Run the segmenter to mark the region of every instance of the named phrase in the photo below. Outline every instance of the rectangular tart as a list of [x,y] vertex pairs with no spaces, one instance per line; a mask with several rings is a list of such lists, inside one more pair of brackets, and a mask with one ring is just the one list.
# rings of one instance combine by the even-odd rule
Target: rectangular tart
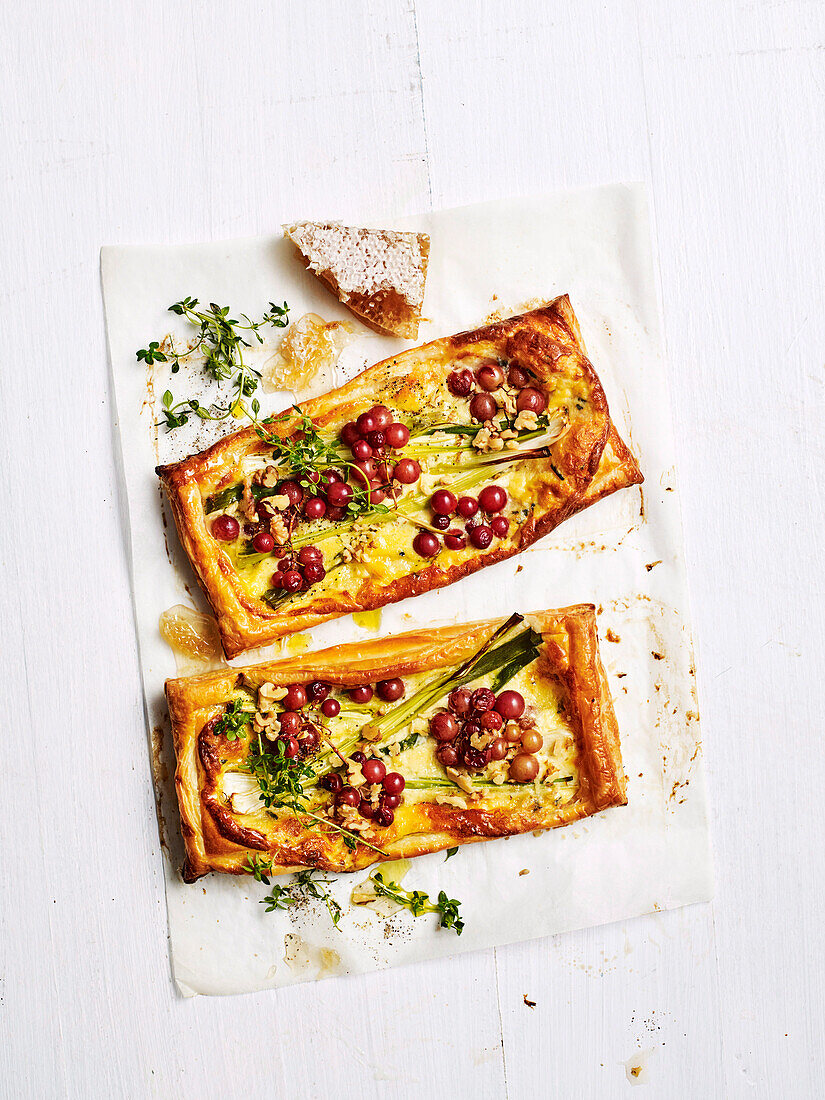
[[211,871],[242,874],[262,865],[273,875],[310,867],[337,872],[353,871],[379,861],[424,854],[467,843],[560,826],[627,802],[619,734],[599,650],[594,606],[580,605],[500,620],[450,626],[350,644],[241,669],[233,669],[165,682],[177,762],[175,777],[186,856],[184,878],[190,882]]
[[611,423],[604,392],[586,354],[576,317],[566,295],[537,310],[408,350],[367,369],[344,386],[268,421],[232,434],[201,453],[157,469],[170,501],[181,542],[214,609],[225,653],[230,657],[341,615],[375,608],[452,583],[479,569],[520,552],[576,512],[608,494],[643,480],[637,463]]

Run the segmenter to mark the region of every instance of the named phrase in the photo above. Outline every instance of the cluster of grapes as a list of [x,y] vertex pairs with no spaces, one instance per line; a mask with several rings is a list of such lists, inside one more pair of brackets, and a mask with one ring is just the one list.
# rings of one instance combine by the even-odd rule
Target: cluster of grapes
[[[434,514],[430,525],[443,532],[444,546],[451,550],[465,549],[468,539],[475,549],[487,549],[495,538],[503,538],[509,533],[510,523],[508,518],[500,514],[507,505],[508,495],[504,488],[496,484],[483,487],[477,498],[469,495],[458,497],[448,489],[440,489],[433,493],[429,503]],[[423,529],[416,536],[413,542],[414,549],[421,557],[433,557],[441,550],[441,544],[437,535]],[[464,531],[452,525],[454,515],[465,521]]]
[[526,710],[525,698],[516,690],[504,690],[496,696],[490,688],[480,687],[473,691],[465,687],[454,689],[448,699],[448,709],[437,711],[430,720],[429,731],[440,744],[435,754],[444,767],[462,767],[470,771],[478,771],[493,761],[503,761],[513,749],[520,749],[509,762],[509,776],[516,782],[531,782],[538,774],[539,764],[535,755],[544,743],[541,735],[533,729],[536,720]]
[[530,411],[540,415],[547,409],[547,400],[544,393],[531,384],[531,378],[527,371],[513,363],[509,365],[505,374],[504,366],[498,362],[490,362],[479,367],[474,372],[467,368],[454,371],[448,376],[447,387],[454,396],[465,398],[472,394],[469,407],[472,418],[480,423],[491,421],[499,411],[499,404],[491,394],[503,386],[506,378],[508,385],[520,391],[516,400],[517,411]]

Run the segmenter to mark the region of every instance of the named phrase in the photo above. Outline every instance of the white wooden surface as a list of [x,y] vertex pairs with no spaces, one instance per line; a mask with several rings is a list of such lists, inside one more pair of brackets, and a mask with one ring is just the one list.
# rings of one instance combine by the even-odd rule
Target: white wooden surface
[[[825,6],[816,0],[684,0],[680,3],[428,0],[196,3],[156,0],[52,4],[7,0],[0,8],[0,135],[0,450],[4,504],[0,534],[4,760],[0,828],[0,1092],[2,1097],[416,1096],[620,1097],[630,1089],[624,1063],[644,1051],[647,1096],[804,1097],[823,1093],[823,825],[823,494],[825,174]],[[398,971],[231,999],[179,1000],[170,984],[160,858],[147,763],[111,415],[98,271],[100,243],[198,240],[269,232],[275,196],[298,216],[372,217],[625,178],[649,182],[656,217],[717,863],[717,900],[711,905]]]

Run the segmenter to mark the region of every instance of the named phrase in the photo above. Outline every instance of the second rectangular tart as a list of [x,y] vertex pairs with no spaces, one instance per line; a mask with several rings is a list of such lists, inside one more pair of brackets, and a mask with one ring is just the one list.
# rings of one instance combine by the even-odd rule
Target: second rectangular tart
[[591,604],[500,620],[447,627],[334,647],[317,653],[166,682],[177,763],[175,776],[186,855],[184,876],[189,882],[212,870],[243,875],[256,867],[274,875],[308,867],[349,872],[378,861],[418,855],[471,842],[561,826],[627,801],[619,734],[599,651],[595,614]]

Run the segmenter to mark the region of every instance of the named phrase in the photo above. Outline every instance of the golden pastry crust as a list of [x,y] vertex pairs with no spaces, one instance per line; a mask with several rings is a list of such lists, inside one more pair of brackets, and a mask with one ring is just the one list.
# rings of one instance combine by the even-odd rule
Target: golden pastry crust
[[[540,381],[551,387],[561,383],[582,387],[589,397],[581,408],[572,407],[568,430],[552,448],[552,457],[532,462],[531,469],[537,476],[529,518],[505,541],[442,568],[437,559],[412,573],[381,583],[368,577],[353,591],[326,592],[295,607],[276,609],[246,591],[228,555],[210,534],[203,499],[233,480],[241,460],[268,450],[253,427],[230,435],[203,452],[157,470],[167,492],[182,545],[215,612],[225,653],[230,657],[350,612],[370,610],[452,583],[473,572],[522,551],[573,514],[603,496],[643,480],[639,467],[611,423],[604,392],[586,356],[579,325],[566,295],[534,311],[415,348],[372,366],[342,387],[305,404],[303,410],[320,429],[352,419],[376,402],[426,407],[426,393],[445,384],[446,375],[464,359],[497,353],[518,358]],[[287,419],[274,426],[281,439],[297,429],[297,420]]]
[[263,854],[272,861],[272,874],[288,873],[308,866],[336,872],[357,870],[375,862],[430,853],[457,845],[560,826],[626,802],[626,782],[622,766],[619,733],[608,685],[599,654],[595,611],[591,604],[526,615],[526,622],[543,637],[536,675],[564,686],[578,755],[579,785],[575,798],[564,806],[461,808],[427,801],[401,807],[392,826],[373,842],[381,854],[361,844],[351,853],[318,829],[306,829],[295,818],[273,818],[266,831],[244,827],[217,793],[222,761],[231,750],[212,730],[240,676],[255,687],[267,681],[279,685],[320,679],[344,687],[455,666],[475,653],[501,624],[499,620],[451,626],[355,643],[249,667],[166,681],[165,689],[170,711],[177,764],[175,776],[186,855],[184,878],[189,882],[211,871],[247,874],[249,856]]

